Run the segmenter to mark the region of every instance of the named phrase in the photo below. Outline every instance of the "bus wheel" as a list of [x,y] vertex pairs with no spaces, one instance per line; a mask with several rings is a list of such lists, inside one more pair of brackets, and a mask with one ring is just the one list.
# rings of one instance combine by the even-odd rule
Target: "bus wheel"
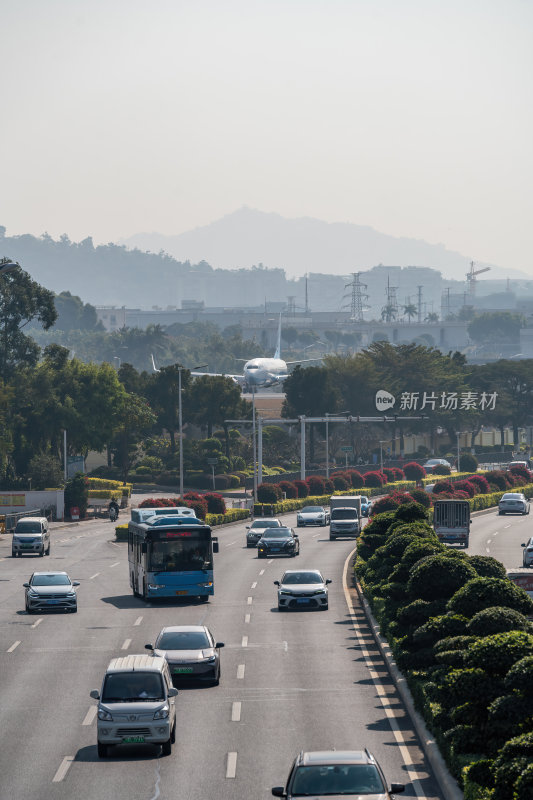
[[143,579],[143,590],[142,597],[146,602],[148,599],[148,598],[146,586],[146,581],[147,580]]
[[200,598],[201,602],[207,603],[208,601],[209,603],[209,595],[201,595]]

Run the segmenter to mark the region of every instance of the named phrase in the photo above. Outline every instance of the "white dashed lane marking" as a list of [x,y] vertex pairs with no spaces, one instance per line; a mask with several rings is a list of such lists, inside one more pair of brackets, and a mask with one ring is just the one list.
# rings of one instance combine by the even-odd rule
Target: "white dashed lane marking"
[[139,616],[134,623],[134,626],[139,626],[141,623],[143,619],[143,616]]
[[262,576],[264,574],[265,570],[266,569],[262,569],[261,571],[260,569],[259,575]]
[[43,620],[43,618],[38,618],[30,627],[33,629],[35,629]]
[[232,706],[231,721],[235,722],[239,722],[241,718],[241,702],[237,701],[232,703]]
[[251,589],[255,589],[257,586],[257,582],[253,582],[251,586]]
[[91,725],[96,715],[97,711],[97,706],[91,706],[88,711],[82,723],[83,726],[87,726]]
[[272,559],[268,561],[267,564],[269,565],[273,563],[273,559]]
[[20,639],[19,641],[15,641],[7,650],[7,653],[12,653],[21,643]]
[[131,639],[126,639],[122,645],[121,649],[123,650],[127,650],[129,647],[131,643]]
[[229,752],[227,756],[226,778],[235,778],[236,776],[237,752]]
[[246,614],[245,617],[244,621],[246,625],[247,624],[250,623],[250,614]]
[[248,636],[246,635],[245,634],[242,638],[241,647],[242,647],[244,648],[248,646]]
[[238,665],[237,672],[237,679],[242,679],[244,678],[245,670],[245,666],[245,664]]
[[487,553],[490,553],[490,548],[487,547],[486,550]]
[[110,568],[112,568],[117,566],[121,563],[120,562],[116,562],[112,564],[111,563]]
[[73,756],[66,756],[63,760],[56,773],[53,778],[53,782],[61,782],[65,777],[75,757]]
[[95,575],[90,576],[89,580],[91,580],[95,578],[101,574],[98,572],[94,574]]
[[248,596],[247,600],[247,604],[250,605],[252,604],[253,600],[254,599],[250,596]]

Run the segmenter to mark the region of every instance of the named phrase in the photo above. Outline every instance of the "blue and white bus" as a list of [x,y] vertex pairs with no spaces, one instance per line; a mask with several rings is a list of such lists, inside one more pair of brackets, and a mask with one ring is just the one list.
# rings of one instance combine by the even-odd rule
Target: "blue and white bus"
[[150,517],[146,522],[128,522],[128,555],[130,583],[134,595],[146,599],[165,597],[197,597],[206,603],[214,592],[213,563],[213,553],[218,551],[218,538],[212,536],[211,528],[199,520],[186,517],[166,515]]

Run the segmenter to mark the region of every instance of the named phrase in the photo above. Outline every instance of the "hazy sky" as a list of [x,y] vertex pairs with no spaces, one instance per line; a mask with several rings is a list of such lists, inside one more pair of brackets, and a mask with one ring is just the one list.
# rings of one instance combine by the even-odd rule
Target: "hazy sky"
[[208,223],[243,205],[292,217],[306,216],[371,226],[385,233],[440,242],[477,260],[533,272],[532,228],[533,4],[530,0],[150,0],[2,0],[0,196],[0,221],[11,235],[26,232],[108,242],[146,230],[174,234]]

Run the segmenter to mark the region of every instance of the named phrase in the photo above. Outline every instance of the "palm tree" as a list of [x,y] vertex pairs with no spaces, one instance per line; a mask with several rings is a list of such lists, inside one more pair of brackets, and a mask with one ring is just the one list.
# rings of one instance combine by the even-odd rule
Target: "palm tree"
[[424,321],[430,323],[438,323],[439,321],[439,317],[438,313],[434,312],[429,312],[426,317]]
[[416,305],[412,303],[407,303],[403,308],[403,315],[408,317],[410,323],[412,317],[417,315],[417,309]]
[[[389,323],[395,320],[397,315],[397,307],[391,304],[387,304],[382,310],[381,315],[381,319],[386,322]],[[326,334],[327,337],[327,331]]]

